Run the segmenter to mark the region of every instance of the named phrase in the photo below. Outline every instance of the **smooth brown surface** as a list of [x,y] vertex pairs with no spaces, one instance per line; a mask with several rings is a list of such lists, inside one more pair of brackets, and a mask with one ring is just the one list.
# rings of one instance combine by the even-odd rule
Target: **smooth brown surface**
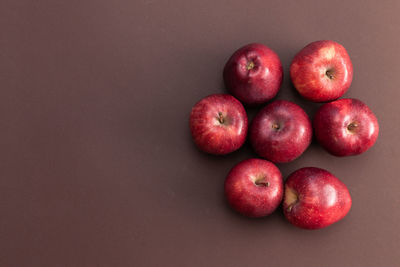
[[[58,1],[2,0],[0,7],[0,266],[36,267],[61,266],[297,266],[399,266],[400,172],[400,81],[400,27],[400,1],[172,1],[84,0]],[[188,124],[190,109],[201,98],[209,94],[223,92],[222,71],[225,62],[238,47],[251,42],[261,42],[275,50],[281,58],[285,73],[284,81],[277,99],[294,100],[312,116],[318,106],[301,99],[290,84],[288,69],[293,55],[308,43],[319,39],[330,39],[340,42],[348,51],[354,65],[354,81],[345,97],[356,97],[367,103],[378,117],[381,132],[376,145],[362,156],[339,158],[331,156],[314,143],[301,158],[291,163],[279,165],[285,177],[298,168],[308,166],[326,168],[347,184],[353,199],[352,209],[344,220],[328,228],[316,231],[301,230],[290,225],[278,211],[266,219],[252,220],[241,217],[228,208],[223,197],[223,180],[230,169],[236,162],[256,156],[248,145],[226,157],[209,156],[198,151],[191,140]],[[249,111],[251,118],[258,109],[253,109]]]

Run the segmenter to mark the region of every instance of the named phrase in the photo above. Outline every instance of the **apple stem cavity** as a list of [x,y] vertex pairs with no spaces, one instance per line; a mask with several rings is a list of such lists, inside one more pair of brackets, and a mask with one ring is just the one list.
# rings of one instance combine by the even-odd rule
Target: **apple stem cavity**
[[268,182],[257,182],[256,180],[255,184],[258,186],[262,186],[269,187],[270,185],[270,183]]
[[284,202],[285,202],[287,206],[286,210],[289,212],[293,209],[293,206],[296,205],[299,201],[300,196],[298,194],[296,191],[290,188],[286,188],[285,193],[285,198]]
[[347,127],[348,131],[353,132],[357,129],[358,125],[358,124],[357,122],[354,122],[350,123]]
[[254,181],[254,184],[258,186],[263,186],[268,187],[270,186],[270,182],[264,180],[267,178],[264,176],[260,176],[259,178]]
[[334,77],[333,73],[334,74],[333,70],[330,69],[325,72],[325,73],[328,78],[332,80]]
[[249,70],[253,69],[255,66],[254,62],[253,61],[249,61],[246,66],[246,69]]
[[224,124],[224,118],[222,112],[219,112],[218,115],[218,121],[222,124]]
[[279,130],[280,128],[279,124],[275,123],[273,125],[272,123],[272,128],[276,130]]

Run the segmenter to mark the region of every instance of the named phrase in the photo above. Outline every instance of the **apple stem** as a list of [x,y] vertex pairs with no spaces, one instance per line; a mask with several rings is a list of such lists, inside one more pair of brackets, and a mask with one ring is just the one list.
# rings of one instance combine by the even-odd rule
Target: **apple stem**
[[331,70],[327,70],[326,72],[326,76],[327,75],[329,79],[333,79],[334,78],[333,71]]
[[260,178],[254,181],[256,182],[254,182],[256,185],[269,187],[270,186],[270,182],[266,181],[265,180],[266,177],[260,176],[262,177],[258,177]]
[[277,123],[273,123],[275,124],[272,124],[272,128],[277,130],[281,128],[280,127]]
[[288,205],[287,212],[291,212],[291,211],[293,207],[293,205],[290,205],[289,207]]
[[268,182],[256,182],[256,185],[260,185],[268,187],[270,186],[270,183]]
[[221,124],[225,123],[224,122],[224,118],[222,112],[220,112],[219,111],[218,116],[219,114],[218,119]]

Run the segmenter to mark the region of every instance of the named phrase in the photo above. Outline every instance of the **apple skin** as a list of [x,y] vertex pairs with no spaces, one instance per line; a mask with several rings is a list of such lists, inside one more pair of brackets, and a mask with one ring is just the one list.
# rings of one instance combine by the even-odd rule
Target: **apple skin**
[[215,94],[206,97],[201,100],[192,108],[189,121],[191,133],[194,141],[199,149],[210,154],[221,155],[227,154],[240,148],[246,140],[248,125],[248,121],[246,112],[242,104],[237,99],[230,95],[226,94]]
[[306,167],[296,171],[289,176],[285,183],[285,190],[283,204],[283,210],[285,216],[289,222],[298,227],[306,229],[318,229],[326,227],[344,218],[351,208],[352,202],[350,194],[345,184],[329,172],[323,169],[311,167]]
[[254,118],[251,125],[249,135],[252,146],[258,155],[271,161],[277,163],[283,163],[292,161],[300,156],[307,148],[310,145],[312,137],[312,126],[309,118],[302,108],[292,102],[284,100],[277,100],[263,108]]
[[342,96],[347,91],[351,84],[353,76],[353,67],[349,56],[346,50],[341,44],[328,40],[324,40],[311,43],[298,52],[291,63],[290,70],[290,75],[294,86],[300,94],[300,95],[309,100],[315,102],[326,102],[334,100]]
[[230,57],[225,66],[223,72],[223,76],[225,84],[230,93],[245,104],[255,106],[266,102],[272,99],[278,92],[282,82],[283,76],[283,70],[281,62],[277,54],[272,50],[266,46],[261,44],[253,43],[254,44],[249,44],[239,49]]
[[233,167],[229,173],[225,181],[225,195],[231,207],[238,212],[245,216],[254,218],[267,216],[273,212],[281,203],[283,195],[283,180],[280,170],[272,163],[266,160],[253,158],[253,159],[244,160]]
[[322,105],[317,112],[314,118],[313,123],[316,139],[327,151],[333,155],[342,157],[356,155],[363,153],[373,146],[378,137],[379,131],[379,125],[376,117],[369,107],[361,101],[356,99],[340,99],[335,101]]

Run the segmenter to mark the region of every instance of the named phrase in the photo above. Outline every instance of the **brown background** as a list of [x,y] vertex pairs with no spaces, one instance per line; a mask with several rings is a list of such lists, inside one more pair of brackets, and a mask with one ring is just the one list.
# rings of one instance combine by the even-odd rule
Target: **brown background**
[[[232,1],[86,0],[57,1],[51,0],[1,0],[0,8],[0,266],[303,266],[399,266],[400,172],[400,120],[399,89],[400,1],[395,1]],[[334,39],[346,47],[353,61],[355,73],[353,84],[345,97],[356,97],[366,102],[376,113],[381,127],[380,138],[372,149],[359,157],[337,158],[329,155],[314,143],[301,158],[291,163],[279,165],[285,177],[299,167],[314,166],[328,169],[348,184],[353,200],[352,210],[344,220],[331,227],[317,231],[307,231],[295,228],[286,221],[279,211],[266,219],[252,220],[241,217],[228,208],[223,198],[223,182],[226,174],[235,163],[255,155],[248,145],[228,156],[216,157],[200,153],[191,142],[188,126],[189,110],[199,99],[209,94],[223,92],[222,67],[234,50],[249,42],[262,42],[279,53],[285,72],[284,82],[277,98],[293,100],[300,104],[312,117],[318,105],[303,101],[295,92],[288,77],[288,67],[295,53],[308,43],[320,39]],[[249,110],[250,118],[258,110]]]

